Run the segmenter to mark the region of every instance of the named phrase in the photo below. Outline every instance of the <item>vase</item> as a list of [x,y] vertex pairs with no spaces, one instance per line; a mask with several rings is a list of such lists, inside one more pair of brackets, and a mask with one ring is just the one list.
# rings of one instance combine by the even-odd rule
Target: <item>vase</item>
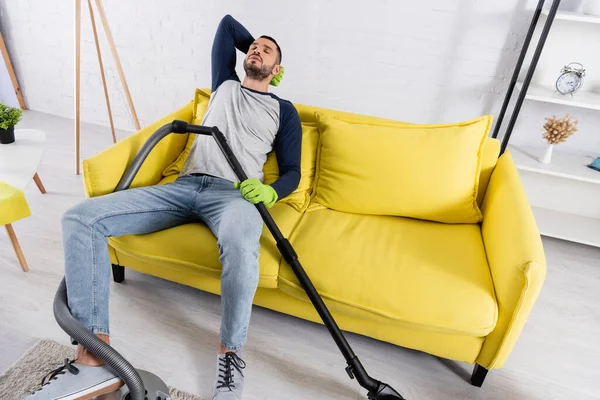
[[0,144],[9,144],[14,142],[15,141],[14,130],[14,126],[7,129],[0,129]]
[[551,161],[552,154],[554,146],[554,144],[548,144],[544,153],[542,157],[539,158],[539,161],[544,164],[549,164]]

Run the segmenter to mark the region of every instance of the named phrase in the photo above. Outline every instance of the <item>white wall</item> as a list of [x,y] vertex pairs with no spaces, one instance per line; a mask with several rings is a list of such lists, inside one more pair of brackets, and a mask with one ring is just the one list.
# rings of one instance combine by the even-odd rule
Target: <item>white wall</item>
[[[276,0],[233,1],[207,0],[202,1],[184,0],[165,1],[103,0],[141,124],[145,125],[189,101],[195,87],[210,87],[210,50],[216,26],[223,15],[230,13],[255,35],[266,34],[274,36],[281,44],[286,75],[281,86],[271,91],[294,102],[345,110],[414,122],[444,122],[468,119],[487,113],[497,114],[527,29],[536,0],[374,0],[367,1],[317,0],[290,1]],[[49,2],[44,0],[0,0],[0,21],[27,104],[32,109],[72,118],[74,113],[73,80],[74,67],[73,32],[74,1]],[[82,3],[82,120],[103,124],[108,123],[86,1]],[[526,102],[513,139],[541,144],[541,128],[544,117],[565,111],[563,107]],[[107,43],[101,33],[103,51],[115,121],[119,128],[134,130]],[[600,154],[600,135],[589,128],[600,125],[600,113],[576,111],[583,119],[576,143],[578,148],[592,149]]]
[[0,101],[12,107],[20,107],[16,93],[9,74],[8,67],[4,60],[2,52],[0,50]]

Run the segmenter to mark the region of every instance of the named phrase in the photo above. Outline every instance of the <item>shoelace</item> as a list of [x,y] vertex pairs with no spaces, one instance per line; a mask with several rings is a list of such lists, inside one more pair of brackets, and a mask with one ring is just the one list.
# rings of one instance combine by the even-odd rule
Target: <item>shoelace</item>
[[65,374],[67,371],[75,375],[79,374],[79,369],[72,364],[77,360],[70,361],[66,358],[63,365],[50,372],[42,379],[41,386],[36,390],[38,391],[42,390],[44,386],[50,384],[52,380],[56,380],[58,375]]
[[217,389],[223,388],[227,388],[231,390],[235,387],[233,376],[233,367],[243,376],[241,369],[244,369],[246,366],[245,362],[234,352],[227,352],[224,357],[219,359],[219,373],[220,371],[219,378],[223,379],[218,381]]

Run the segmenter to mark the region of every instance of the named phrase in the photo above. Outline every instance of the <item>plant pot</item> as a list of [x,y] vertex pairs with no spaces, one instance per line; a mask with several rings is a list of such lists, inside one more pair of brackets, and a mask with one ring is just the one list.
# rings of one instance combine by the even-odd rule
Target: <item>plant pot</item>
[[9,144],[14,142],[15,141],[14,130],[14,126],[7,129],[0,129],[0,144]]
[[554,144],[548,144],[548,145],[543,156],[539,158],[539,161],[544,164],[549,164],[551,160]]

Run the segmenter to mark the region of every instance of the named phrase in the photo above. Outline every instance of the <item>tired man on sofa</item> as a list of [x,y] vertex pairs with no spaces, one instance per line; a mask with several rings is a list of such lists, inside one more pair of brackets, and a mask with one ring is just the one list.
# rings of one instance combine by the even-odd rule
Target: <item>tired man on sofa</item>
[[[239,184],[234,173],[212,137],[197,135],[179,177],[172,183],[130,189],[84,200],[67,211],[62,220],[65,263],[65,276],[70,310],[74,317],[105,342],[109,344],[109,292],[111,267],[107,245],[107,237],[150,233],[194,221],[204,222],[217,237],[222,266],[221,289],[222,318],[213,392],[213,400],[241,399],[244,383],[243,369],[247,366],[241,357],[240,350],[246,341],[253,299],[258,285],[259,267],[259,242],[264,224],[254,204],[261,202],[269,207],[295,190],[300,181],[301,126],[298,114],[292,103],[268,92],[268,87],[274,78],[281,78],[281,50],[275,40],[265,35],[256,39],[237,21],[228,14],[219,24],[212,48],[212,94],[202,125],[216,126],[223,132],[249,178]],[[118,389],[123,383],[113,371],[95,356],[79,345],[74,359],[48,375],[31,399],[89,398]],[[268,153],[275,149],[281,177],[270,186],[263,184],[262,170]],[[246,75],[242,84],[236,73],[236,48],[245,53],[244,68]]]

